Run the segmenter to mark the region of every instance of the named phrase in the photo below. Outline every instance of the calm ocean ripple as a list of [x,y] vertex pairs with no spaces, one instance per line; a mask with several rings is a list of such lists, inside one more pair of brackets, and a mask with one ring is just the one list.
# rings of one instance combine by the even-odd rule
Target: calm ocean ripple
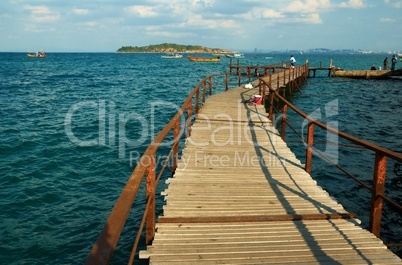
[[[83,264],[115,202],[135,165],[132,160],[143,152],[151,139],[171,118],[177,107],[201,79],[210,74],[228,72],[228,58],[217,64],[202,64],[192,63],[187,60],[162,60],[158,54],[72,53],[50,53],[45,60],[29,59],[22,53],[0,53],[0,73],[1,77],[0,98],[0,172],[1,195],[0,200],[0,237],[2,241],[0,248],[0,260],[5,264]],[[329,122],[337,121],[341,130],[398,152],[402,153],[402,141],[400,135],[402,129],[401,90],[402,82],[397,80],[385,81],[326,78],[325,74],[309,80],[302,93],[292,99],[295,104],[308,114],[320,109],[322,120]],[[367,192],[329,167],[320,159],[314,159],[313,177],[351,212],[355,212],[363,222],[363,226],[367,226],[367,209],[370,199]],[[367,69],[373,64],[381,65],[384,55],[303,55],[296,58],[300,63],[308,59],[312,66],[327,65],[332,58],[333,64],[348,69]],[[370,184],[371,179],[373,154],[353,148],[345,148],[339,157],[339,162]],[[386,214],[392,217],[384,225],[384,234],[390,241],[402,238],[401,218],[385,209]],[[274,55],[272,60],[265,59],[266,55],[247,54],[242,64],[257,65],[272,64],[288,60],[288,54]],[[132,241],[132,231],[120,241],[122,249],[117,251],[115,264],[127,261],[124,256]],[[387,183],[390,196],[401,203],[401,187],[388,182],[396,178],[390,169]],[[304,150],[297,144],[289,144],[303,162]],[[132,227],[139,217],[132,213],[128,221]],[[300,128],[303,122],[294,117],[295,127]],[[326,117],[324,112],[332,109],[336,114]],[[135,204],[144,204],[144,198],[140,198]],[[325,140],[325,135],[317,136]]]

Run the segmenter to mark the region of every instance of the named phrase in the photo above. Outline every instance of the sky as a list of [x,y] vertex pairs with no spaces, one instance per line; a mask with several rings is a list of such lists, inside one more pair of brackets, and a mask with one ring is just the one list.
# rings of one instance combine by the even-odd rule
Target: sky
[[144,46],[163,43],[173,43],[185,45],[199,45],[211,48],[221,48],[239,51],[269,51],[304,50],[316,48],[377,50],[384,51],[402,51],[402,0],[113,0],[1,0],[0,5],[0,52],[21,52],[41,50],[48,52],[114,52],[122,46]]

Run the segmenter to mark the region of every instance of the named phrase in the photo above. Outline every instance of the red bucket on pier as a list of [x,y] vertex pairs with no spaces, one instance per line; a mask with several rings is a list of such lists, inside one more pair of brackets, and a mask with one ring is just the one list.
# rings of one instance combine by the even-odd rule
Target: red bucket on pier
[[252,98],[252,102],[258,105],[262,105],[262,96],[260,95],[253,95]]

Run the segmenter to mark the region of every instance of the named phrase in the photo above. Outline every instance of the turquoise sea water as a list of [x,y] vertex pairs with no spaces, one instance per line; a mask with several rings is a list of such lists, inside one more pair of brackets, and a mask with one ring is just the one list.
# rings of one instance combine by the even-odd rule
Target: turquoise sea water
[[[73,53],[51,53],[44,59],[28,59],[24,53],[0,53],[0,173],[0,219],[0,259],[3,264],[83,264],[134,166],[135,156],[140,154],[150,142],[153,135],[169,121],[175,109],[202,78],[210,74],[228,72],[229,60],[224,58],[220,63],[208,64],[190,62],[186,59],[174,60],[161,59],[159,54]],[[296,94],[292,101],[307,113],[313,113],[319,109],[323,120],[336,121],[341,130],[401,153],[402,110],[400,106],[402,99],[402,80],[359,80],[328,78],[324,72],[315,78],[310,78],[302,93]],[[356,213],[363,223],[367,227],[369,195],[352,182],[345,179],[319,159],[314,159],[313,177],[350,211]],[[296,57],[298,63],[308,60],[312,66],[327,66],[332,58],[333,65],[348,69],[369,69],[373,63],[380,66],[386,55],[331,55],[303,54]],[[339,162],[370,183],[372,172],[372,155],[352,148],[342,152]],[[246,58],[241,60],[241,64],[262,65],[277,63],[288,60],[289,54],[246,54]],[[402,236],[400,216],[390,213],[390,219],[385,221],[383,234],[391,241],[400,240]],[[397,184],[397,175],[390,170],[387,185],[390,196],[401,203],[401,183]],[[295,141],[289,144],[302,160],[304,150]],[[326,118],[324,110],[328,106],[337,107],[336,111]],[[126,263],[126,257],[117,256],[123,251],[118,251],[115,263]],[[302,127],[302,122],[294,117],[295,127]],[[290,134],[289,140],[297,141]]]

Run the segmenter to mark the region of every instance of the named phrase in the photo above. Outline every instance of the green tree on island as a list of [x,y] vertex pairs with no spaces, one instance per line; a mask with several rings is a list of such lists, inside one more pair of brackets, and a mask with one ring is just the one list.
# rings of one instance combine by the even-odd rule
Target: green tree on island
[[232,51],[218,48],[209,48],[198,45],[183,45],[171,43],[163,43],[161,44],[151,45],[139,47],[140,46],[123,46],[116,51],[123,53],[125,52],[130,53],[155,53],[174,52],[178,52],[183,53],[187,52],[198,53],[229,53]]

